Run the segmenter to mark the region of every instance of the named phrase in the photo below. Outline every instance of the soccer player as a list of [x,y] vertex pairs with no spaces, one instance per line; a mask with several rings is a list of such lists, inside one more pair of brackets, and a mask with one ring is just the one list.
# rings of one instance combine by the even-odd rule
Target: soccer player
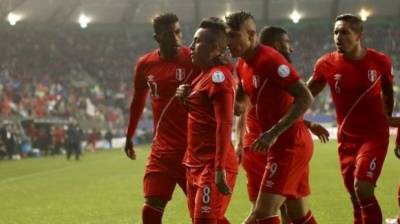
[[382,167],[387,152],[389,136],[388,129],[388,118],[391,114],[393,109],[393,78],[390,59],[384,54],[373,49],[363,47],[361,41],[363,34],[363,22],[359,17],[349,14],[337,16],[333,32],[337,50],[321,57],[316,63],[313,74],[308,83],[311,92],[315,97],[328,83],[336,110],[336,115],[338,127],[338,149],[341,171],[345,185],[351,197],[355,224],[382,224],[382,215],[380,207],[374,193],[374,189]]
[[[237,127],[238,139],[236,147],[236,152],[238,156],[242,161],[242,165],[246,173],[247,181],[247,187],[249,199],[252,203],[253,209],[256,201],[267,160],[267,156],[264,154],[257,153],[250,150],[251,145],[261,133],[261,130],[254,114],[254,107],[248,106],[248,98],[243,91],[243,86],[239,82],[236,98],[236,104],[245,108],[241,110],[245,112],[238,117]],[[275,26],[266,26],[261,29],[259,37],[260,43],[272,47],[284,56],[288,62],[292,62],[290,56],[293,51],[287,31],[281,27]],[[316,123],[304,120],[305,124],[310,130],[314,134],[323,142],[329,141],[329,132],[322,126]],[[286,206],[281,206],[281,213],[282,223],[290,223],[289,218],[286,213]],[[251,113],[247,113],[250,109]]]
[[[389,125],[391,126],[398,127],[397,131],[397,135],[395,143],[394,154],[395,152],[396,157],[400,159],[400,117],[393,117],[389,119]],[[390,219],[386,219],[386,223],[389,224],[400,224],[400,215],[396,218]],[[398,205],[400,209],[400,184],[398,187],[397,197],[398,199]]]
[[177,91],[177,95],[184,99],[189,111],[188,120],[188,146],[184,161],[187,168],[187,186],[188,204],[193,223],[198,224],[228,224],[228,220],[223,217],[228,206],[237,176],[238,163],[231,140],[231,129],[233,116],[234,94],[234,82],[230,66],[226,64],[224,57],[227,46],[226,26],[221,19],[212,17],[202,21],[194,35],[190,48],[192,61],[201,68],[202,72],[192,83],[189,91],[187,86],[181,86]]
[[259,124],[262,133],[251,146],[251,150],[258,152],[267,152],[267,164],[254,210],[244,223],[280,223],[277,213],[282,204],[286,201],[293,223],[316,223],[307,204],[306,197],[309,193],[308,174],[308,164],[312,156],[313,146],[311,136],[303,121],[302,116],[313,100],[311,94],[290,63],[278,52],[270,47],[259,44],[256,31],[256,26],[253,16],[245,12],[235,12],[226,17],[228,28],[229,46],[232,56],[240,57],[237,66],[244,92],[249,96],[253,109],[254,117]]
[[144,108],[146,99],[150,91],[154,123],[154,135],[151,150],[145,172],[144,181],[144,191],[145,203],[142,212],[142,219],[144,224],[156,224],[161,223],[163,212],[167,203],[171,198],[177,183],[185,193],[186,189],[186,170],[182,163],[183,158],[187,144],[187,112],[183,105],[175,99],[175,93],[176,89],[180,84],[189,83],[196,74],[196,69],[193,65],[190,59],[190,49],[181,45],[182,34],[178,18],[175,14],[167,13],[157,17],[153,20],[154,38],[157,41],[159,48],[142,56],[138,61],[135,72],[133,86],[134,84],[133,98],[131,104],[129,125],[126,138],[125,152],[129,158],[135,159],[136,155],[132,141],[133,136]]

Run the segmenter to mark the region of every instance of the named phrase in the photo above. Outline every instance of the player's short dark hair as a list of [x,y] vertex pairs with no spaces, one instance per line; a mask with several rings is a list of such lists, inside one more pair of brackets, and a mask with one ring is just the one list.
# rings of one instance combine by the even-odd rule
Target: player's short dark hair
[[254,18],[250,13],[243,11],[238,11],[226,16],[225,17],[226,23],[228,27],[234,30],[239,30],[242,24],[249,19],[253,20],[254,22]]
[[221,33],[226,33],[226,25],[222,19],[215,17],[208,17],[210,18],[203,19],[200,24],[199,27],[199,28],[210,29],[214,31],[223,32]]
[[204,19],[200,22],[199,28],[208,29],[211,31],[211,35],[209,35],[210,41],[216,42],[221,45],[223,45],[222,47],[227,45],[227,40],[226,25],[222,19],[215,17],[211,17]]
[[287,32],[284,28],[277,26],[266,26],[261,29],[259,37],[262,44],[268,45],[272,45],[277,41],[279,41],[282,36],[282,35],[287,34]]
[[179,22],[179,20],[176,14],[172,13],[165,13],[158,16],[153,19],[153,28],[155,33],[157,34],[161,32],[165,29],[165,27],[173,24],[177,22]]
[[347,22],[351,24],[351,28],[354,32],[359,33],[359,34],[363,32],[363,22],[360,17],[357,16],[352,14],[343,14],[336,17],[335,22],[339,21],[343,21]]

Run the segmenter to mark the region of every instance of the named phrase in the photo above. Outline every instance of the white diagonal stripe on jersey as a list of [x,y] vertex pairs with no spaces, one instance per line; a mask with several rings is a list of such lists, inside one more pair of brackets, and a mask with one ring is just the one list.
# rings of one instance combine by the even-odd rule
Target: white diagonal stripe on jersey
[[[173,95],[170,99],[167,104],[164,108],[163,111],[162,111],[158,121],[157,124],[155,132],[153,139],[153,141],[155,140],[158,135],[158,130],[163,117],[165,113],[174,99],[175,97],[175,95]],[[191,76],[193,72],[193,68],[189,73],[189,74],[183,82],[184,83],[186,83]]]
[[261,95],[261,93],[263,89],[268,81],[268,79],[267,77],[264,81],[257,94],[256,103],[256,116],[259,123],[260,121],[258,109],[259,100]]
[[354,109],[365,95],[377,84],[381,77],[380,75],[371,86],[362,94],[360,96],[355,102],[349,110],[343,120],[339,128],[338,129],[338,136],[340,136],[343,128],[349,116]]

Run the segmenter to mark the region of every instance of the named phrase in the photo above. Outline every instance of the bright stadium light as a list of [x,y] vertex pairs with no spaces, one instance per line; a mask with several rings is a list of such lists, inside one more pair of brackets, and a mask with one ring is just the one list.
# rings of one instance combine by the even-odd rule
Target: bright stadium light
[[361,16],[362,21],[366,21],[368,17],[369,15],[370,17],[371,12],[363,8],[362,8],[359,13],[360,18]]
[[7,17],[7,19],[9,22],[11,26],[17,25],[15,24],[22,19],[22,16],[14,13],[10,12]]
[[86,14],[81,14],[79,17],[79,23],[81,27],[82,29],[83,27],[83,29],[87,27],[88,23],[92,22],[91,21],[91,18],[85,15]]
[[298,23],[299,21],[302,17],[302,16],[297,10],[292,10],[294,11],[290,14],[289,18],[294,22],[292,23]]

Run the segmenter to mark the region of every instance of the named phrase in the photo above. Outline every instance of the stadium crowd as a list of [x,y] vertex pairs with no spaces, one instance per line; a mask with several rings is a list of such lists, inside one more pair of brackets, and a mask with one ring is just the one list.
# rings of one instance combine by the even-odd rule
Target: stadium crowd
[[[107,124],[104,128],[111,127],[119,133],[123,133],[127,122],[131,92],[132,73],[136,62],[139,55],[154,47],[154,41],[148,41],[152,36],[151,30],[144,32],[139,32],[132,29],[121,28],[110,32],[109,28],[100,28],[91,30],[25,27],[16,29],[12,28],[5,29],[0,34],[2,54],[0,54],[0,116],[2,120],[16,118],[37,118],[56,117],[64,119],[69,119],[101,121]],[[317,58],[334,48],[331,38],[331,27],[327,27],[325,23],[306,23],[295,26],[291,25],[287,27],[294,47],[293,60],[295,66],[304,79],[308,79]],[[377,23],[366,24],[366,32],[365,45],[379,50],[391,57],[394,65],[396,75],[400,69],[400,27],[394,23]],[[318,98],[307,114],[311,116],[326,115],[333,116],[334,111],[331,99],[326,90],[323,95]],[[151,139],[152,129],[152,114],[149,103],[146,108],[138,130],[146,141]],[[184,38],[188,44],[194,26],[185,25],[184,30]],[[400,112],[400,105],[396,104],[394,109],[395,113]],[[395,102],[400,102],[400,95],[397,90]],[[29,130],[24,130],[32,140],[33,136],[29,136]]]

